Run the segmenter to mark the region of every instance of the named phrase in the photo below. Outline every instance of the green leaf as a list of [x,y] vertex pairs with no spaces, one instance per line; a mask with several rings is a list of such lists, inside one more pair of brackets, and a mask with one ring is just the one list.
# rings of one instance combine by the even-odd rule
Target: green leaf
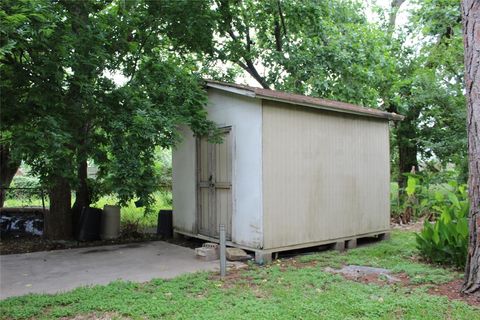
[[449,200],[450,200],[455,207],[460,209],[460,204],[458,198],[454,193],[450,192],[447,195]]
[[434,229],[432,236],[432,241],[433,239],[434,243],[438,245],[440,241],[439,231]]
[[444,197],[444,194],[442,192],[438,191],[436,191],[435,194],[435,199],[438,203],[439,202],[443,201]]
[[417,181],[414,177],[410,176],[409,175],[407,182],[407,186],[405,190],[408,196],[411,196],[415,194],[415,190],[417,185]]
[[466,238],[467,237],[469,233],[468,222],[466,218],[462,218],[457,221],[456,230],[461,236]]

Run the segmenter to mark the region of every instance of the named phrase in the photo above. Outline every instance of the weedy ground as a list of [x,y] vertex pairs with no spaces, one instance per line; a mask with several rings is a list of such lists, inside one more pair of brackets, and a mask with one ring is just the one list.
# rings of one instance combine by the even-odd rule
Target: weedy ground
[[[431,294],[436,288],[453,281],[459,281],[461,274],[457,271],[424,263],[417,256],[414,233],[396,230],[391,240],[379,242],[341,253],[329,251],[277,260],[269,266],[262,267],[251,264],[247,268],[232,272],[223,280],[213,273],[199,273],[182,276],[171,280],[153,280],[147,283],[115,282],[105,286],[87,287],[56,295],[29,295],[0,301],[0,319],[215,319],[436,319],[480,319],[480,308],[440,295]],[[387,268],[403,279],[400,283],[389,284],[381,279],[372,282],[347,279],[339,275],[326,272],[325,267],[336,268],[348,264],[363,265]]]

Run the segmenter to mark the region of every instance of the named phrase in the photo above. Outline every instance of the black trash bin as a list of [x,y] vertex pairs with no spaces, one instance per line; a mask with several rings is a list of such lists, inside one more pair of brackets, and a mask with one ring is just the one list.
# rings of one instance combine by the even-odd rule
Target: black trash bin
[[172,210],[160,210],[158,215],[157,230],[157,235],[162,237],[163,238],[172,238],[173,236],[173,215]]
[[80,215],[77,232],[77,241],[89,241],[100,240],[100,234],[101,218],[103,210],[98,208],[93,208],[87,207],[89,208],[83,208],[81,215]]

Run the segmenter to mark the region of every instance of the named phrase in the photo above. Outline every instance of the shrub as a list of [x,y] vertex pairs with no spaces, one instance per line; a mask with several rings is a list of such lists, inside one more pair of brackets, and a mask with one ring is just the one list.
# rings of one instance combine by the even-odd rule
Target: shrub
[[391,208],[393,217],[400,222],[404,223],[408,223],[412,220],[424,216],[428,217],[432,214],[430,210],[434,191],[433,191],[428,179],[422,175],[416,174],[407,174],[407,186],[404,188],[399,188],[396,183],[391,190]]
[[443,192],[435,192],[435,200],[432,209],[439,215],[435,223],[425,220],[423,230],[416,235],[417,246],[422,256],[433,262],[451,265],[460,268],[464,267],[467,255],[468,235],[468,218],[469,206],[466,185],[458,185],[454,180],[448,184],[452,188]]
[[454,178],[454,172],[449,172],[433,174],[422,172],[423,173],[406,174],[407,178],[407,184],[405,188],[399,188],[397,183],[392,183],[391,188],[391,209],[392,217],[399,222],[406,223],[421,217],[431,220],[438,218],[440,212],[432,208],[437,205],[439,194],[446,196],[450,192],[454,192],[458,185]]

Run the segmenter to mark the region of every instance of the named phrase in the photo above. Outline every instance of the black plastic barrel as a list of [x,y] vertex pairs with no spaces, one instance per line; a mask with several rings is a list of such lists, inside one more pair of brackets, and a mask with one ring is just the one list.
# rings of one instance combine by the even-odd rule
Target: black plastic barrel
[[158,216],[157,231],[157,235],[162,237],[163,238],[172,238],[173,234],[173,217],[172,210],[160,210]]
[[101,218],[103,210],[101,209],[87,207],[89,208],[83,208],[79,221],[77,232],[77,241],[91,241],[100,239],[100,234]]

